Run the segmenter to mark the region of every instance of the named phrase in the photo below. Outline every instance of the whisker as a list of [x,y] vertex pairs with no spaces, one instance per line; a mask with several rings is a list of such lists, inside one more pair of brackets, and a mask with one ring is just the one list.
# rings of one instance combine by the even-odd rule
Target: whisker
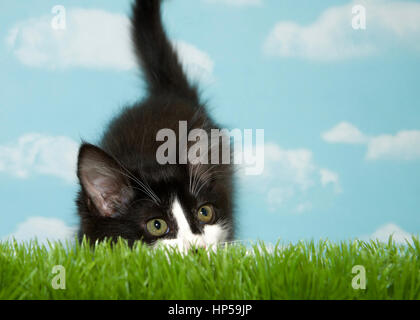
[[[196,195],[196,191],[199,186],[200,186],[199,184],[203,176],[212,169],[217,167],[217,165],[211,165],[210,167],[200,173],[195,177],[194,192],[191,192],[195,195]],[[197,174],[198,172],[198,167],[197,169]]]
[[199,164],[193,166],[193,171],[192,169],[193,175],[193,179],[192,194],[196,194],[195,193],[197,182],[198,172],[199,168],[201,165],[201,163],[197,163]]
[[[145,191],[149,191],[147,193],[158,203],[160,203],[160,199],[159,198],[153,191],[150,187],[149,185],[145,185],[142,181],[138,180],[134,175],[132,175],[128,169],[124,167],[124,165],[120,162],[118,162],[122,169],[124,169],[132,179],[134,181],[145,189]],[[142,176],[143,178],[146,182],[147,183],[146,179]]]
[[192,167],[193,166],[189,165],[189,190],[191,194],[192,192]]
[[118,169],[112,168],[111,169],[119,173],[135,182],[136,184],[142,188],[142,189],[135,188],[145,193],[150,197],[151,197],[153,201],[157,204],[159,203],[159,202],[156,196],[148,190],[144,184],[133,176],[128,172],[130,174],[127,174]]
[[223,174],[215,174],[217,175],[213,175],[208,178],[204,180],[198,189],[195,195],[198,196],[203,187],[211,181],[213,181],[217,179],[226,176]]

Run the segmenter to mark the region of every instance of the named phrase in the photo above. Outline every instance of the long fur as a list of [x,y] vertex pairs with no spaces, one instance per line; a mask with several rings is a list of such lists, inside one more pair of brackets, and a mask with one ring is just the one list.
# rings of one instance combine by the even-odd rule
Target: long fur
[[[162,142],[156,141],[156,133],[164,127],[178,133],[179,121],[187,121],[189,130],[198,127],[210,133],[211,128],[219,128],[208,114],[204,105],[200,102],[196,88],[189,83],[175,51],[167,37],[161,19],[161,0],[136,0],[132,8],[132,40],[139,64],[143,71],[149,92],[144,100],[126,108],[111,120],[97,146],[86,143],[82,144],[79,152],[78,169],[80,188],[76,201],[80,218],[79,239],[85,236],[92,241],[121,237],[128,239],[131,244],[136,240],[142,240],[152,245],[157,240],[145,232],[144,225],[148,220],[158,215],[166,219],[172,232],[165,237],[173,237],[178,229],[170,215],[169,209],[175,196],[180,201],[185,211],[189,213],[187,217],[193,233],[199,233],[204,229],[196,220],[193,213],[201,203],[211,203],[215,208],[217,220],[229,225],[229,233],[224,240],[232,240],[234,235],[233,216],[233,191],[232,170],[230,165],[194,165],[189,164],[161,165],[156,161],[156,151]],[[195,183],[198,194],[191,194],[191,180]],[[115,177],[109,177],[111,171]]]
[[186,77],[173,46],[168,39],[163,26],[161,18],[161,0],[144,0],[135,2],[132,7],[132,21],[131,36],[138,61],[142,67],[148,86],[149,91],[151,95],[156,95],[170,93],[182,96],[195,102],[198,102],[196,88],[191,86]]

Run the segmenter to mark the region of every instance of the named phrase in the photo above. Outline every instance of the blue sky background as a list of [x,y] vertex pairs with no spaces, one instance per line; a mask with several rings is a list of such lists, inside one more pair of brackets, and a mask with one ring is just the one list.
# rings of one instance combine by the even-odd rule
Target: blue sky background
[[[188,72],[199,82],[214,117],[226,128],[265,129],[266,170],[264,176],[239,178],[237,222],[239,239],[287,240],[328,238],[334,240],[353,238],[383,237],[392,232],[401,237],[420,233],[420,58],[420,1],[321,1],[301,2],[280,0],[171,0],[164,4],[164,20],[171,38],[184,44],[185,59],[195,60]],[[109,118],[122,107],[142,97],[144,92],[138,70],[125,62],[130,55],[128,43],[113,50],[126,39],[118,34],[100,32],[110,19],[117,24],[129,13],[130,1],[60,1],[66,10],[66,30],[60,31],[65,40],[54,38],[55,31],[46,27],[53,17],[51,10],[57,3],[53,1],[33,1],[0,3],[0,194],[2,206],[0,218],[0,239],[12,234],[23,239],[31,236],[63,238],[77,223],[74,201],[77,188],[71,174],[74,151],[81,138],[96,143]],[[366,30],[352,29],[352,6],[363,3],[366,9]],[[91,14],[95,11],[85,32],[75,32],[78,14]],[[66,57],[57,47],[66,51],[70,42],[73,52]],[[94,51],[97,41],[110,50]],[[78,41],[83,34],[88,41]],[[109,60],[98,57],[111,55]]]

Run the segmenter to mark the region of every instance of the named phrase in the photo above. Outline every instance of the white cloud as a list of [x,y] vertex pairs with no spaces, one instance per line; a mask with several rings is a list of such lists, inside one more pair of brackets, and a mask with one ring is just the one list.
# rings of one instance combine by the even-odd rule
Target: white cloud
[[313,156],[311,151],[307,149],[284,149],[274,143],[266,143],[264,149],[265,149],[264,160],[264,171],[262,176],[267,180],[270,179],[280,180],[284,182],[295,186],[302,190],[306,190],[314,184],[313,175],[316,167],[313,161]]
[[399,244],[406,244],[406,240],[411,241],[412,234],[409,233],[405,231],[395,224],[393,223],[389,223],[380,227],[371,235],[367,237],[361,237],[362,239],[367,240],[378,240],[381,242],[387,243],[389,239],[390,236],[392,235],[394,241]]
[[310,210],[311,208],[312,210],[312,204],[308,202],[304,202],[306,203],[300,203],[296,206],[295,211],[298,213],[302,213]]
[[193,80],[200,80],[206,83],[211,83],[215,80],[213,76],[214,62],[207,53],[200,50],[194,46],[190,44],[183,41],[173,41],[173,47],[177,50],[181,64],[183,65],[185,71],[189,77]]
[[[55,29],[51,27],[51,20],[54,15],[35,18],[20,22],[10,29],[6,38],[6,43],[21,63],[31,67],[46,68],[52,70],[76,67],[99,69],[129,70],[137,67],[131,44],[129,29],[130,21],[125,15],[118,14],[96,9],[73,8],[66,11],[66,29]],[[212,80],[213,62],[207,54],[190,44],[180,41],[173,43],[178,49],[182,63],[192,79],[205,81]]]
[[341,187],[339,183],[339,177],[337,173],[330,170],[324,168],[319,170],[321,182],[322,186],[326,186],[332,184],[336,193],[341,193],[342,191]]
[[400,131],[395,135],[380,135],[371,139],[368,144],[367,159],[374,160],[383,158],[407,160],[420,160],[420,130],[413,130],[409,131]]
[[0,145],[0,172],[6,172],[20,178],[26,178],[33,174],[42,174],[55,176],[69,182],[76,182],[76,168],[77,156],[79,144],[67,137],[61,136],[49,136],[37,133],[29,133],[22,136],[15,142],[4,145]]
[[[277,211],[280,207],[294,203],[295,199],[300,199],[293,210],[300,213],[308,210],[312,208],[312,204],[306,201],[302,203],[300,198],[304,197],[308,190],[316,186],[330,184],[334,184],[334,189],[339,188],[339,175],[330,170],[320,168],[314,163],[312,151],[306,149],[285,149],[274,143],[266,143],[264,146],[264,171],[259,175],[252,176],[242,173],[240,177],[243,179],[243,185],[251,186],[257,189],[259,193],[265,197],[269,211],[273,212]],[[328,173],[327,177],[324,177],[324,181],[319,178],[320,170],[325,174]]]
[[15,27],[9,31],[8,42],[17,58],[25,65],[33,67],[45,67],[51,69],[58,69],[71,67],[106,68],[125,70],[135,67],[135,59],[130,48],[129,27],[129,20],[123,15],[111,13],[102,10],[74,8],[66,10],[66,29],[54,29],[51,25],[53,15],[34,18],[17,23]]
[[288,201],[295,193],[294,189],[291,187],[286,187],[282,188],[278,187],[274,187],[270,189],[269,188],[267,195],[267,202],[269,207],[269,211],[274,212],[280,206],[284,205],[286,201]]
[[[372,55],[390,48],[403,47],[420,50],[420,45],[417,40],[420,36],[420,4],[413,2],[378,0],[374,1],[358,0],[349,4],[326,9],[313,24],[304,26],[288,21],[281,21],[277,23],[267,38],[264,45],[264,52],[268,55],[287,57],[297,57],[321,61],[338,60]],[[363,5],[366,9],[366,30],[353,30],[352,25],[352,8],[356,5]]]
[[368,136],[364,134],[355,126],[346,122],[342,122],[321,135],[326,142],[333,143],[356,144],[363,144],[367,146],[366,159],[370,160],[387,159],[410,160],[420,160],[420,130],[403,130],[398,132],[394,135],[387,134],[383,134],[376,136]]
[[41,244],[47,244],[47,240],[54,241],[61,241],[65,242],[66,240],[73,241],[76,234],[76,228],[67,226],[62,220],[54,218],[38,217],[30,217],[25,221],[19,224],[18,225],[16,231],[9,235],[2,240],[12,239],[21,242],[38,239],[36,240]]
[[218,4],[222,4],[236,6],[257,6],[262,4],[264,2],[261,0],[205,0],[205,2]]
[[347,122],[341,122],[331,129],[326,132],[322,133],[322,138],[326,141],[332,143],[343,143],[358,144],[367,142],[367,137],[355,126]]

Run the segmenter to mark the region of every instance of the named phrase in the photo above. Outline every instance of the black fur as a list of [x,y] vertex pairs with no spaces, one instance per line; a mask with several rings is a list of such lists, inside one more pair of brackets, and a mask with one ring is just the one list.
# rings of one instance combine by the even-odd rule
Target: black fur
[[[204,165],[197,167],[190,164],[172,164],[160,165],[156,160],[156,150],[163,143],[156,141],[156,133],[163,128],[169,128],[178,133],[179,121],[184,120],[188,122],[188,129],[201,128],[210,133],[211,128],[219,128],[208,114],[203,103],[199,99],[196,88],[189,83],[176,54],[167,37],[161,19],[160,0],[137,0],[132,8],[132,41],[147,84],[148,94],[144,101],[126,108],[111,121],[98,145],[83,143],[79,150],[78,169],[80,188],[76,202],[80,219],[79,239],[85,236],[92,241],[122,237],[128,240],[130,244],[141,239],[149,245],[159,239],[152,236],[145,230],[145,225],[151,218],[162,218],[166,220],[170,231],[163,237],[170,238],[176,237],[177,227],[169,213],[172,200],[176,195],[185,212],[192,213],[187,218],[193,233],[201,233],[203,226],[196,220],[195,212],[201,205],[210,203],[214,207],[216,216],[211,223],[223,221],[230,226],[229,240],[233,239],[234,234],[233,221],[233,190],[232,169],[231,165]],[[200,179],[209,179],[198,196],[194,196],[188,189],[191,170],[204,174]],[[152,188],[159,201],[155,201],[140,185],[139,182]]]

